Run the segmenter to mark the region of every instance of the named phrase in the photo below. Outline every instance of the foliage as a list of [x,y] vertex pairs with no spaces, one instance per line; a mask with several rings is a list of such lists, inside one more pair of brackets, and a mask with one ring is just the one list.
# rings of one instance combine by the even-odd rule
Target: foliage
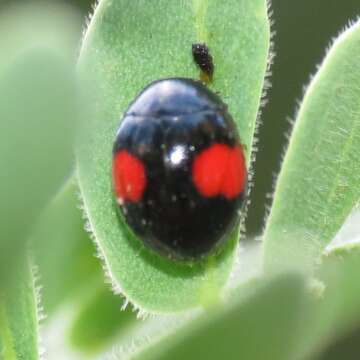
[[[75,53],[80,21],[72,9],[61,5],[29,4],[12,8],[0,16],[0,44],[3,56],[0,60],[0,113],[3,126],[0,137],[3,170],[0,237],[0,358],[6,360],[41,359],[41,336],[49,359],[219,359],[318,359],[325,348],[359,326],[360,295],[357,278],[360,266],[358,219],[360,196],[360,69],[360,21],[351,25],[334,42],[306,91],[298,112],[273,195],[273,202],[260,243],[246,238],[242,230],[242,240],[255,245],[238,246],[240,228],[234,229],[223,252],[191,264],[166,259],[145,248],[116,212],[111,189],[111,149],[120,117],[135,95],[148,83],[159,78],[174,77],[200,78],[191,56],[191,43],[207,42],[215,62],[215,79],[209,86],[223,98],[234,118],[246,150],[248,168],[253,167],[257,121],[269,63],[272,59],[269,12],[266,0],[194,0],[190,2],[101,0],[85,32],[78,62]],[[38,283],[43,285],[42,302],[48,318],[39,331],[42,314]],[[35,278],[33,262],[37,264],[40,280]]]

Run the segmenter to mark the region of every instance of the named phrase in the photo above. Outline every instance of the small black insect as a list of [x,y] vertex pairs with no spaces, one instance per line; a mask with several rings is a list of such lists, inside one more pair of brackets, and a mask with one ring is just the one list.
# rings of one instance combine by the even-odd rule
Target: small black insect
[[202,73],[201,80],[202,80],[206,83],[211,82],[213,77],[214,69],[213,59],[210,53],[209,49],[205,43],[196,43],[192,45],[192,52],[193,58],[195,62],[199,67],[200,68]]

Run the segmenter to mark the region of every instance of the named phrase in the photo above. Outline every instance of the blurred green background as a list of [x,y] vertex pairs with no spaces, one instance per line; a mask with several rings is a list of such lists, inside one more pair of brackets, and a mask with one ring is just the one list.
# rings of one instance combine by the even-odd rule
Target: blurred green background
[[252,233],[257,234],[264,224],[265,209],[264,204],[270,205],[269,193],[271,194],[276,175],[280,167],[280,162],[285,151],[286,135],[291,128],[290,120],[294,119],[299,102],[302,98],[304,86],[308,84],[311,75],[315,73],[316,67],[323,60],[325,52],[332,40],[351,20],[355,20],[360,14],[360,2],[356,0],[304,0],[300,1],[288,0],[274,0],[272,4],[275,36],[274,41],[274,49],[276,56],[272,70],[273,74],[271,78],[272,87],[267,96],[268,103],[264,109],[259,136],[259,150],[255,170],[255,183],[248,221],[248,230]]

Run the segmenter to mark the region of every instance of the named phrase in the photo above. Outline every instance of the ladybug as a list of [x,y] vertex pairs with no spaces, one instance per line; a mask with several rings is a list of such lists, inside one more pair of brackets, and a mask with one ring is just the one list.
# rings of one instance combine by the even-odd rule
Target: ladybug
[[229,233],[238,222],[246,191],[247,173],[245,158],[236,127],[225,105],[219,97],[199,82],[183,78],[172,78],[153,82],[138,95],[126,112],[120,124],[113,147],[113,188],[117,204],[128,225],[144,244],[161,254],[170,258],[181,260],[197,260],[213,252],[223,244]]

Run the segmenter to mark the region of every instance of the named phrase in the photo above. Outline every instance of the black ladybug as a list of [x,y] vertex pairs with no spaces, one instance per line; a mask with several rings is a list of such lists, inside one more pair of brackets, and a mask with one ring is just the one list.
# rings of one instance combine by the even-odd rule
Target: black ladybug
[[174,78],[154,82],[144,89],[129,107],[120,125],[113,148],[113,186],[118,205],[129,226],[145,244],[168,257],[185,260],[192,260],[200,258],[218,247],[238,221],[239,211],[243,205],[247,178],[247,172],[243,151],[235,125],[224,104],[217,95],[200,83],[189,79]]

